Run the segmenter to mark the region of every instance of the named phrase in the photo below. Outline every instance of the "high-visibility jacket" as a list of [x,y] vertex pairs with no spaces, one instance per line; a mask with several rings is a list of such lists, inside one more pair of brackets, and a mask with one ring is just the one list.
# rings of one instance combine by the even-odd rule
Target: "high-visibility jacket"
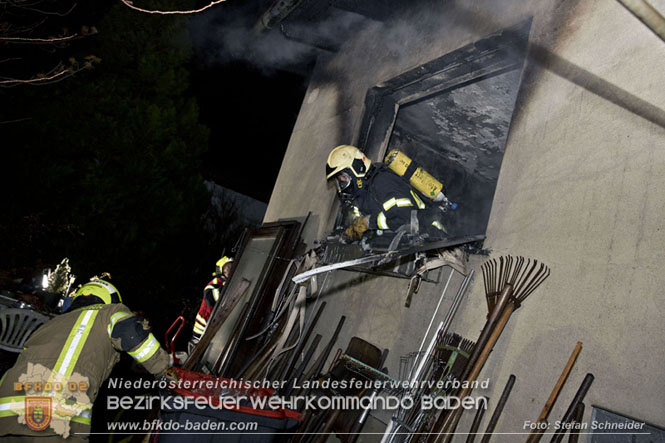
[[[369,229],[395,230],[401,226],[411,222],[411,212],[416,209],[418,213],[429,212],[431,208],[419,194],[401,178],[382,165],[372,165],[366,179],[362,181],[362,185],[356,193],[353,203],[359,214],[369,216]],[[433,222],[428,220],[428,225]]]
[[[161,374],[169,365],[168,355],[149,331],[145,320],[131,313],[128,307],[122,304],[96,304],[75,309],[52,319],[37,329],[25,344],[24,350],[19,356],[15,365],[5,373],[0,382],[0,436],[14,435],[27,436],[63,436],[67,433],[88,433],[90,428],[92,405],[102,384],[120,358],[120,351],[126,352],[153,374]],[[42,397],[51,406],[42,409],[31,407],[34,397]],[[29,422],[34,427],[47,421],[50,415],[51,424],[42,430],[34,430],[25,423]],[[44,383],[37,387],[35,383]]]
[[193,336],[194,340],[200,339],[204,332],[213,309],[220,297],[222,287],[224,286],[224,279],[216,277],[208,283],[204,289],[203,299],[195,320],[193,330]]

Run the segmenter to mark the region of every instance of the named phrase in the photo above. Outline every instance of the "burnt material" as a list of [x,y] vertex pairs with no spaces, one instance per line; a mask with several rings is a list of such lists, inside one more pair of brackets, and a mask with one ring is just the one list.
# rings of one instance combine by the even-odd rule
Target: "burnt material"
[[303,362],[296,369],[293,380],[292,379],[283,397],[288,397],[292,392],[294,388],[294,384],[297,379],[302,375],[306,366],[310,361],[322,337],[320,334],[317,334],[312,341],[308,350],[305,355]]
[[[340,333],[346,319],[346,317],[342,316],[339,321],[334,333],[330,340],[304,378],[304,380],[310,380],[316,377],[320,374],[331,351]],[[306,389],[301,395],[307,395],[310,389]]]
[[278,379],[285,380],[291,378],[291,371],[292,371],[297,359],[309,338],[321,315],[327,304],[324,300],[321,304],[315,315],[310,322],[306,332],[301,338],[288,363],[281,375]]
[[530,20],[468,45],[409,71],[371,89],[366,96],[364,116],[357,145],[372,158],[379,160],[390,150],[397,149],[422,164],[427,171],[443,183],[445,193],[451,201],[460,203],[457,210],[448,212],[443,222],[449,236],[485,234],[519,86],[521,72],[525,58],[528,32],[531,24]]

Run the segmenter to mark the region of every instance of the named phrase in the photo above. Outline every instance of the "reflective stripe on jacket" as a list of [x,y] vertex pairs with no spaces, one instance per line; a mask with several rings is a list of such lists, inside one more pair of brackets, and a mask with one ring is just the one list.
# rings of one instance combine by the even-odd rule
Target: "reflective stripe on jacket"
[[194,322],[193,333],[195,338],[200,338],[204,332],[214,307],[219,300],[224,283],[222,279],[218,277],[216,277],[208,283],[208,284],[204,289],[203,299]]
[[[59,434],[53,429],[68,429],[72,432],[88,432],[90,423],[92,406],[102,384],[120,358],[120,351],[126,352],[153,374],[159,374],[168,367],[168,356],[148,329],[146,321],[135,315],[123,304],[99,305],[88,306],[68,312],[52,319],[36,330],[26,343],[14,366],[8,370],[0,383],[0,435],[50,436]],[[33,414],[30,403],[34,397],[41,397],[50,403],[51,425],[44,430],[36,431],[19,422],[19,418],[25,423],[26,412]]]
[[370,216],[369,229],[395,230],[402,225],[410,223],[412,210],[424,210],[427,206],[425,202],[412,187],[391,171],[381,165],[373,166],[366,183],[356,196],[354,203],[362,214]]

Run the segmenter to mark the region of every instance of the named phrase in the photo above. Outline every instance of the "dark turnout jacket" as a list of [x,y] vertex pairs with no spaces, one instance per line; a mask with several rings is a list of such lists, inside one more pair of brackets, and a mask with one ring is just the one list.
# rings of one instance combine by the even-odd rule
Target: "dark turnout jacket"
[[418,193],[401,178],[382,165],[373,165],[361,187],[357,190],[353,202],[360,214],[369,216],[369,229],[395,230],[401,226],[410,223],[412,210],[422,210],[428,207]]

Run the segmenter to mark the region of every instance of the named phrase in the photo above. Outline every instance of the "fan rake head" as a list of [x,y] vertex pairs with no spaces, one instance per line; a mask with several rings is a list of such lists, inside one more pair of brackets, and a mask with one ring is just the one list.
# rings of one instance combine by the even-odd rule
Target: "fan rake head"
[[514,288],[511,300],[517,309],[523,301],[541,284],[550,276],[550,268],[544,264],[533,259],[525,259],[524,257],[502,256],[502,257],[491,259],[484,263],[481,268],[483,275],[485,289],[489,313],[493,310],[500,294],[506,285],[510,285]]
[[475,344],[472,340],[467,339],[455,333],[446,333],[444,336],[440,337],[437,346],[437,366],[436,375],[440,378],[445,376],[450,378],[459,379],[468,360],[473,351]]

